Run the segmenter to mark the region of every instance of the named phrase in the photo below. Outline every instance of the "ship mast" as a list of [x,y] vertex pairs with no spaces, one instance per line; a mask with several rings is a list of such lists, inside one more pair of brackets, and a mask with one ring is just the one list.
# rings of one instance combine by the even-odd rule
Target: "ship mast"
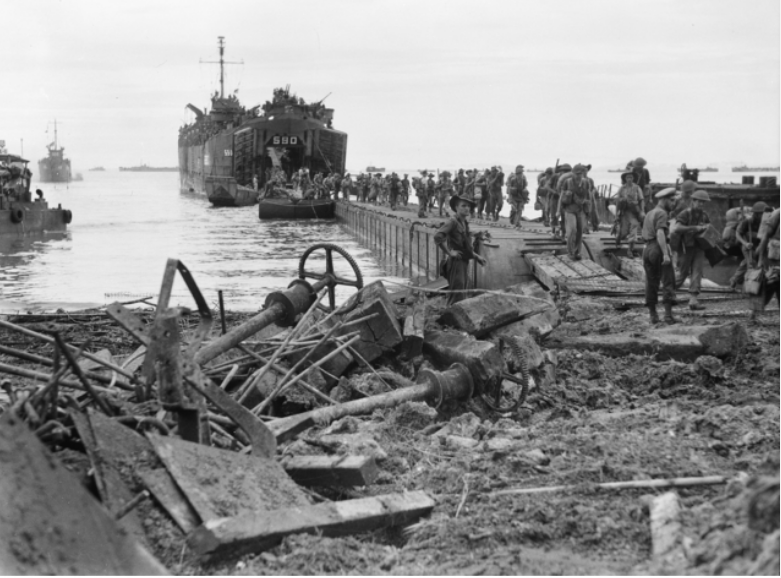
[[209,61],[205,61],[201,60],[202,63],[220,64],[220,99],[224,98],[224,64],[243,64],[243,60],[236,62],[226,62],[224,59],[224,51],[225,49],[224,36],[218,36],[219,62]]

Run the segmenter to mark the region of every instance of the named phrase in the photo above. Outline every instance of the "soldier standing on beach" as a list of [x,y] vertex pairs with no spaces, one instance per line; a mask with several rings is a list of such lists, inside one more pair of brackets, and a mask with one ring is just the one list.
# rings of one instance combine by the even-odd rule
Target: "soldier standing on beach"
[[450,179],[450,174],[447,170],[440,174],[440,181],[436,185],[439,209],[439,216],[443,216],[443,210],[445,205],[454,192],[452,183]]
[[742,219],[737,225],[735,229],[735,239],[740,247],[743,259],[739,264],[738,268],[730,280],[730,286],[734,289],[743,283],[746,272],[749,267],[753,267],[759,260],[760,254],[758,249],[761,243],[760,234],[760,228],[767,206],[763,201],[757,201],[752,208],[752,213],[750,217]]
[[578,164],[573,168],[572,177],[564,182],[560,201],[566,224],[566,234],[568,253],[575,260],[581,260],[580,253],[583,233],[586,224],[586,220],[591,210],[591,198],[589,181],[585,178],[585,166]]
[[401,189],[400,182],[397,173],[393,172],[390,177],[389,193],[390,205],[391,210],[395,210],[398,203],[398,200]]
[[619,247],[622,241],[627,238],[629,239],[628,253],[631,258],[635,257],[634,247],[640,228],[645,216],[643,191],[634,183],[634,174],[629,171],[621,175],[623,184],[619,189],[617,195],[617,216],[616,247]]
[[401,187],[402,197],[404,206],[408,205],[409,196],[410,188],[410,182],[408,178],[408,174],[405,173],[403,178],[400,183]]
[[454,195],[450,199],[450,206],[455,215],[438,230],[434,237],[434,242],[443,252],[446,257],[443,268],[439,273],[449,281],[448,307],[467,297],[464,292],[468,287],[468,269],[469,261],[473,259],[482,266],[486,263],[484,258],[474,252],[471,239],[469,234],[468,219],[470,212],[474,207],[474,202],[466,198]]
[[422,218],[426,217],[426,213],[428,206],[427,184],[423,179],[425,175],[418,179],[413,179],[413,185],[416,190],[416,195],[418,199],[418,217]]
[[671,251],[668,242],[668,211],[672,209],[675,189],[671,187],[658,192],[655,196],[657,202],[656,207],[646,214],[643,224],[642,234],[646,243],[643,254],[643,264],[646,276],[645,297],[645,302],[649,311],[651,323],[658,324],[659,320],[656,308],[658,301],[659,285],[662,284],[663,300],[665,311],[664,323],[673,324],[677,322],[672,315],[672,308],[675,295],[675,274],[673,268]]
[[677,216],[677,223],[676,232],[680,233],[682,237],[678,247],[673,247],[677,254],[677,264],[676,289],[681,288],[687,277],[690,277],[689,296],[689,309],[694,310],[701,310],[705,308],[698,301],[704,267],[706,259],[704,250],[697,243],[696,236],[706,231],[710,223],[709,217],[702,207],[711,200],[708,193],[702,190],[698,190],[693,193],[691,207],[686,209]]
[[759,295],[752,298],[752,309],[751,320],[756,319],[757,312],[763,311],[774,295],[781,303],[780,286],[780,261],[781,253],[779,241],[779,221],[781,217],[780,209],[776,209],[769,217],[765,231],[758,248],[760,264],[765,273],[765,282],[762,291]]
[[509,176],[507,180],[507,186],[508,200],[512,207],[512,211],[510,217],[510,223],[517,228],[521,228],[521,219],[524,206],[528,200],[528,182],[523,172],[524,168],[523,165],[517,165],[514,173]]
[[549,226],[548,205],[548,187],[553,175],[553,168],[547,167],[545,171],[539,174],[537,178],[538,184],[536,201],[535,206],[536,210],[538,205],[542,213],[542,221],[544,226]]
[[648,208],[651,206],[650,190],[650,186],[651,179],[649,171],[645,168],[647,161],[641,157],[639,157],[633,161],[632,171],[634,174],[634,183],[643,191],[645,207]]

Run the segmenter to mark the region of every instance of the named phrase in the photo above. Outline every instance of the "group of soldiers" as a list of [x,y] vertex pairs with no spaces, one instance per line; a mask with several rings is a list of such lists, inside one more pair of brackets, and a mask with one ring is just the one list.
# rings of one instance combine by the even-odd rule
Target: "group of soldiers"
[[[701,287],[708,243],[699,242],[703,235],[712,227],[705,207],[711,199],[705,190],[697,190],[695,181],[688,180],[683,183],[680,193],[672,186],[656,193],[656,206],[643,215],[642,236],[646,243],[643,255],[643,264],[646,276],[646,302],[652,323],[660,323],[657,310],[659,286],[662,285],[662,299],[665,311],[663,322],[669,324],[677,323],[671,312],[676,303],[675,292],[689,279],[689,310],[700,310],[705,308],[698,300]],[[757,291],[752,293],[752,317],[764,308],[773,296],[779,294],[779,209],[774,210],[763,202],[758,202],[749,208],[737,207],[727,211],[725,228],[722,234],[722,247],[727,254],[743,258],[730,283],[734,291],[743,284],[749,270],[758,271],[763,279]]]
[[358,175],[354,183],[350,180],[350,190],[342,182],[342,189],[355,195],[359,201],[389,206],[394,209],[401,204],[407,206],[412,192],[418,199],[418,216],[424,218],[430,212],[437,210],[439,216],[446,216],[446,209],[452,196],[462,196],[475,202],[472,216],[497,221],[504,202],[502,189],[507,183],[509,202],[513,204],[514,212],[510,220],[520,226],[521,200],[525,204],[528,200],[527,182],[522,173],[524,167],[518,166],[522,176],[511,175],[505,184],[505,175],[499,165],[483,171],[458,169],[452,173],[446,170],[436,174],[426,170],[420,171],[420,176],[409,177],[406,173],[401,177],[394,172],[384,176],[380,173]]

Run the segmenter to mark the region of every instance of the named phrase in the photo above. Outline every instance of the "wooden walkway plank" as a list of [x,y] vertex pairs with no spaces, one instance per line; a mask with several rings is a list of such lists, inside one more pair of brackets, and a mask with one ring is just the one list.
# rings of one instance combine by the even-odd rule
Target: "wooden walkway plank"
[[286,536],[298,533],[318,534],[331,537],[363,532],[389,526],[409,524],[432,511],[435,503],[425,492],[416,491],[403,494],[391,494],[367,498],[324,503],[305,507],[292,507],[277,511],[244,514],[239,516],[208,521],[194,531],[188,538],[188,545],[207,563],[227,557],[260,552],[276,546]]

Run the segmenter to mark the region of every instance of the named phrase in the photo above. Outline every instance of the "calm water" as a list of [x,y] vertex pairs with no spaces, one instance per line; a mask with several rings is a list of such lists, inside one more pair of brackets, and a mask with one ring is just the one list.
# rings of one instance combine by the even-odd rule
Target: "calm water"
[[[60,203],[75,215],[65,237],[15,244],[10,250],[3,245],[0,255],[0,312],[63,308],[70,310],[147,296],[157,296],[167,258],[179,258],[189,268],[209,304],[217,304],[217,291],[222,289],[228,310],[258,311],[269,291],[284,289],[297,275],[299,257],[307,247],[319,242],[335,243],[346,249],[359,264],[366,282],[382,279],[394,283],[407,283],[406,273],[393,262],[379,261],[368,248],[360,245],[342,226],[322,221],[260,222],[256,207],[213,208],[204,196],[179,192],[178,173],[130,173],[115,171],[83,173],[84,181],[63,185],[33,183],[43,190],[52,207]],[[740,183],[743,173],[721,172],[700,174],[701,180]],[[184,284],[177,276],[172,303],[194,307]],[[620,185],[620,173],[591,172],[596,184]],[[649,167],[654,181],[675,182],[676,171],[662,172]],[[537,173],[531,171],[528,175],[533,203]],[[348,276],[349,266],[344,261],[335,263],[338,272]],[[353,290],[338,288],[338,297],[343,301]],[[527,205],[524,216],[535,217],[532,205]],[[508,215],[510,207],[506,202],[502,214]],[[416,171],[394,169],[401,174]],[[777,173],[756,173],[757,177]],[[312,270],[324,264],[312,263]]]
[[[312,244],[322,242],[335,243],[346,249],[358,263],[366,282],[382,279],[402,283],[408,282],[392,264],[381,264],[342,227],[331,221],[261,222],[257,215],[257,207],[213,208],[204,196],[179,192],[178,173],[130,173],[109,170],[105,172],[85,172],[83,181],[68,184],[33,183],[33,189],[41,187],[51,206],[61,205],[74,213],[66,237],[16,244],[0,253],[0,311],[50,310],[59,307],[69,310],[152,295],[156,300],[167,258],[178,258],[187,266],[208,302],[216,305],[218,289],[223,291],[226,309],[248,311],[259,310],[268,292],[285,288],[297,275],[299,256]],[[182,280],[177,275],[172,303],[194,307]],[[352,276],[349,265],[339,258],[334,266],[341,275]],[[324,261],[312,262],[306,268],[324,271]],[[338,288],[337,294],[342,300],[355,290]]]

